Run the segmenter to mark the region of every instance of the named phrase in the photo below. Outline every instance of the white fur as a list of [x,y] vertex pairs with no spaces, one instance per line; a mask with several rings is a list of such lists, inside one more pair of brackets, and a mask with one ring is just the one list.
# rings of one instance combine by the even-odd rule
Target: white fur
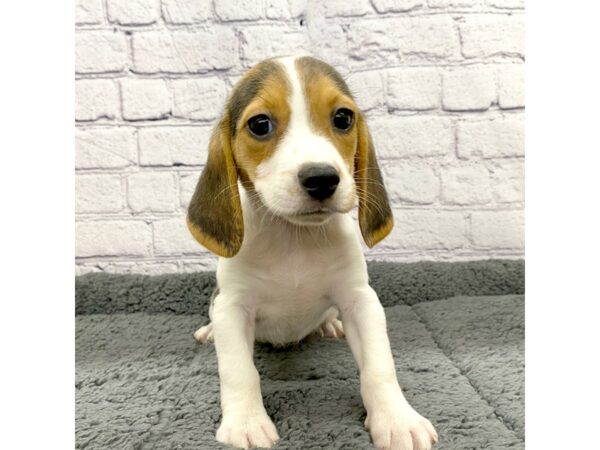
[[[260,165],[255,185],[260,197],[251,197],[240,188],[245,229],[244,240],[239,252],[234,258],[220,258],[217,270],[219,292],[210,311],[212,323],[196,332],[196,338],[204,342],[214,336],[221,383],[222,422],[217,432],[217,440],[238,447],[270,447],[278,438],[275,427],[264,409],[258,373],[253,363],[253,343],[255,339],[280,344],[295,342],[318,330],[325,334],[342,335],[341,323],[336,319],[340,312],[344,332],[360,370],[361,391],[373,440],[378,449],[409,450],[430,449],[437,436],[431,424],[412,409],[403,396],[398,384],[386,328],[384,312],[375,292],[369,287],[366,265],[354,222],[347,212],[355,202],[353,180],[333,144],[311,130],[307,107],[292,59],[283,59],[282,63],[291,81],[291,121],[287,134],[272,157]],[[340,171],[340,185],[328,205],[332,212],[326,212],[309,221],[289,217],[300,211],[310,210],[312,200],[300,189],[297,177],[298,167],[307,162],[328,162]]]

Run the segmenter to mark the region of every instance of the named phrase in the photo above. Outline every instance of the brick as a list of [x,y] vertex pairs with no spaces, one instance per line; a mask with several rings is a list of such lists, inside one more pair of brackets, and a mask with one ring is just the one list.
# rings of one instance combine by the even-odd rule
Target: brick
[[384,105],[384,90],[382,76],[378,71],[371,71],[369,72],[360,72],[350,75],[346,80],[350,89],[353,94],[358,105],[364,112]]
[[193,31],[181,30],[169,32],[163,31],[153,31],[134,33],[132,41],[134,66],[136,72],[143,73],[157,73],[161,72],[178,73],[200,73],[215,70],[224,70],[233,67],[238,60],[237,39],[234,32],[231,28],[222,26],[213,26],[210,31]]
[[80,169],[103,168],[109,169],[114,168],[122,168],[137,164],[137,141],[134,128],[124,127],[112,127],[110,128],[99,128],[85,129],[77,128],[75,131],[75,168]]
[[390,116],[382,119],[374,120],[370,123],[375,149],[380,158],[401,158],[409,156],[419,156],[423,157],[448,155],[454,152],[454,128],[451,120],[446,118],[432,117],[400,116],[396,117]]
[[388,92],[387,103],[390,108],[401,110],[428,110],[440,108],[441,96],[441,77],[439,71],[435,69],[407,68],[409,69],[398,69],[392,70],[387,73],[388,85]]
[[485,166],[478,164],[470,164],[466,165],[443,167],[441,173],[441,199],[443,203],[454,205],[481,205],[489,203],[492,199],[490,177],[489,173]]
[[[289,19],[293,17],[292,14],[290,2],[286,0],[265,0],[265,7],[266,17],[270,19]],[[300,2],[291,2],[294,3],[302,3]]]
[[459,158],[469,158],[475,155],[480,155],[486,158],[490,158],[520,156],[524,154],[524,122],[522,116],[518,115],[512,115],[509,117],[483,121],[469,122],[459,122],[457,128],[457,151]]
[[242,59],[245,66],[249,67],[267,58],[278,56],[282,56],[300,53],[307,50],[309,46],[308,36],[303,29],[275,26],[255,26],[245,28],[241,30],[241,41]]
[[482,211],[480,212],[473,212],[471,216],[471,240],[474,246],[478,247],[498,249],[524,249],[524,219],[522,211]]
[[152,235],[151,226],[142,221],[124,220],[113,220],[111,221],[100,221],[80,222],[76,223],[76,257],[111,256],[149,256],[151,251],[152,241]]
[[523,9],[525,6],[525,0],[486,0],[486,4],[493,7],[501,9]]
[[299,17],[306,14],[307,10],[307,4],[308,0],[288,0],[291,14],[293,18]]
[[139,153],[141,165],[165,166],[182,165],[197,165],[204,164],[206,160],[208,151],[208,146],[211,130],[209,127],[170,127],[155,127],[141,128],[138,133],[139,135]]
[[486,57],[500,55],[524,56],[524,25],[522,17],[517,15],[501,17],[495,16],[472,15],[464,19],[464,23],[460,24],[460,29],[463,55],[468,58],[479,57]]
[[465,243],[465,222],[462,213],[453,211],[409,210],[394,210],[395,225],[390,236],[380,244],[383,248],[388,247],[410,250],[451,250],[463,247]]
[[75,209],[76,213],[111,213],[121,211],[123,206],[121,184],[121,179],[119,175],[90,174],[88,175],[76,175],[75,183],[76,201]]
[[123,33],[111,31],[87,31],[80,31],[76,33],[75,58],[75,69],[77,73],[119,72],[125,69],[128,63],[127,44]]
[[138,120],[161,119],[167,117],[172,111],[171,96],[165,82],[159,79],[125,79],[121,81],[123,118],[127,120]]
[[349,40],[349,56],[356,59],[367,61],[370,65],[377,64],[397,63],[401,62],[402,56],[416,55],[428,58],[450,58],[458,53],[459,39],[452,18],[444,16],[431,17],[433,18],[413,17],[355,21],[350,25],[347,33]]
[[502,160],[494,161],[491,167],[493,186],[493,193],[495,200],[499,203],[511,203],[524,201],[524,164],[522,160],[516,160],[510,159],[508,160]]
[[371,5],[369,0],[356,0],[352,1],[342,0],[329,0],[324,3],[324,8],[325,16],[329,18],[336,17],[345,17],[362,16],[372,11]]
[[228,93],[228,87],[225,82],[215,76],[210,78],[173,80],[172,85],[174,104],[174,109],[173,113],[175,117],[197,120],[212,120],[217,118],[222,112]]
[[102,118],[113,119],[119,116],[119,95],[117,86],[112,80],[104,79],[91,79],[87,80],[76,80],[76,97],[75,114],[76,120],[83,121],[92,121]]
[[89,25],[102,23],[104,19],[102,0],[76,0],[75,5],[75,21],[77,25]]
[[428,164],[420,162],[401,160],[395,161],[386,161],[381,165],[384,173],[384,179],[391,203],[404,202],[418,204],[432,204],[437,198],[439,190],[439,181],[432,167]]
[[155,172],[151,173],[143,172],[129,175],[127,179],[128,195],[128,203],[133,212],[170,212],[175,210],[178,203],[175,180],[173,174],[166,172]]
[[75,175],[75,213],[107,213],[118,212],[123,209],[123,204],[121,192],[121,177],[118,175],[92,175]]
[[[338,70],[342,76],[346,75],[350,72],[349,67],[351,62],[348,56],[348,51],[346,35],[344,28],[340,25],[331,24],[324,19],[315,20],[311,18],[312,22],[308,26],[310,30],[310,40],[313,42],[319,42],[319,46],[311,46],[305,43],[304,48],[309,48],[314,56],[322,60],[327,62]],[[365,67],[362,69],[371,69],[371,67]],[[319,24],[319,20],[324,21]]]
[[194,239],[187,228],[186,222],[184,213],[180,216],[175,218],[155,221],[153,224],[154,236],[154,251],[156,255],[170,255],[193,254],[201,253],[205,249],[198,243]]
[[162,13],[164,18],[167,23],[176,24],[192,24],[207,21],[211,15],[210,0],[162,0]]
[[180,175],[179,186],[180,184],[180,205],[186,209],[191,199],[200,176],[201,171],[190,173],[184,173]]
[[498,101],[499,105],[502,109],[524,108],[525,104],[525,92],[524,69],[522,64],[517,65],[503,66],[498,70],[498,91],[499,97]]
[[160,0],[107,0],[108,17],[110,22],[126,25],[145,25],[155,23],[160,17]]
[[428,4],[430,8],[449,8],[466,7],[470,7],[478,5],[480,0],[428,0]]
[[443,95],[442,100],[444,109],[452,111],[486,110],[495,102],[497,97],[495,84],[495,78],[493,70],[488,68],[477,66],[456,69],[443,73]]
[[394,12],[404,12],[412,10],[423,6],[423,0],[372,0],[374,6],[377,12],[381,13]]
[[219,0],[214,2],[214,5],[216,16],[223,21],[232,21],[255,20],[262,18],[263,14],[262,2],[255,0]]

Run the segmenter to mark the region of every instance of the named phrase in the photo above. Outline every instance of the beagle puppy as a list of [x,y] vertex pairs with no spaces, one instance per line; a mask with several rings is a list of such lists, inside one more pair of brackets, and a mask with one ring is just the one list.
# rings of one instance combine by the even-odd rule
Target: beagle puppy
[[389,234],[394,221],[366,122],[344,80],[334,68],[316,58],[301,56],[265,60],[251,69],[236,84],[210,140],[208,158],[188,208],[187,225],[195,240],[220,257],[216,274],[218,287],[209,311],[211,322],[193,334],[200,343],[214,338],[219,369],[222,418],[215,439],[238,448],[270,447],[280,438],[263,405],[259,375],[253,363],[254,340],[279,345],[297,342],[316,330],[329,337],[345,336],[360,370],[361,395],[368,415],[365,424],[377,449],[428,450],[438,439],[433,426],[409,405],[400,388],[386,330],[385,312],[374,290],[369,286],[366,263],[350,212],[358,199],[358,221],[363,239],[370,248]]

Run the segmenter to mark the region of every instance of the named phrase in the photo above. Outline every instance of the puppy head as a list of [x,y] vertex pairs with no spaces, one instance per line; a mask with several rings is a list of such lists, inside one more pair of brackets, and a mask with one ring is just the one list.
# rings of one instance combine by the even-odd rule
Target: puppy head
[[214,128],[209,147],[209,156],[188,209],[188,226],[193,236],[203,245],[220,256],[233,257],[241,247],[244,229],[238,189],[238,179],[248,191],[251,198],[273,214],[297,225],[322,225],[334,214],[348,212],[354,205],[358,195],[359,223],[364,240],[371,248],[391,231],[393,220],[386,193],[365,119],[355,103],[346,84],[336,70],[319,60],[307,56],[266,60],[248,71],[234,88],[219,124]]

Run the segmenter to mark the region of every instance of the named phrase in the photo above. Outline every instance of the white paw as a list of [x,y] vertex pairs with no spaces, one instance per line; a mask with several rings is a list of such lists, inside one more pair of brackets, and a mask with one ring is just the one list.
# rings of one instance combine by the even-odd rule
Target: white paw
[[224,444],[239,448],[247,449],[259,447],[262,448],[269,448],[279,440],[279,437],[275,426],[271,420],[265,412],[255,413],[256,414],[246,413],[225,416],[216,433],[216,439],[220,442]]
[[413,409],[409,406],[403,406],[392,411],[377,410],[372,414],[368,414],[365,423],[366,428],[370,431],[374,445],[380,450],[430,450],[434,444],[438,442],[438,435],[430,421],[421,416]]
[[213,340],[213,326],[212,322],[200,328],[196,331],[193,335],[196,341],[202,344]]
[[341,321],[336,318],[326,320],[322,323],[319,329],[320,334],[322,337],[335,338],[340,338],[344,337],[344,331],[343,326]]

